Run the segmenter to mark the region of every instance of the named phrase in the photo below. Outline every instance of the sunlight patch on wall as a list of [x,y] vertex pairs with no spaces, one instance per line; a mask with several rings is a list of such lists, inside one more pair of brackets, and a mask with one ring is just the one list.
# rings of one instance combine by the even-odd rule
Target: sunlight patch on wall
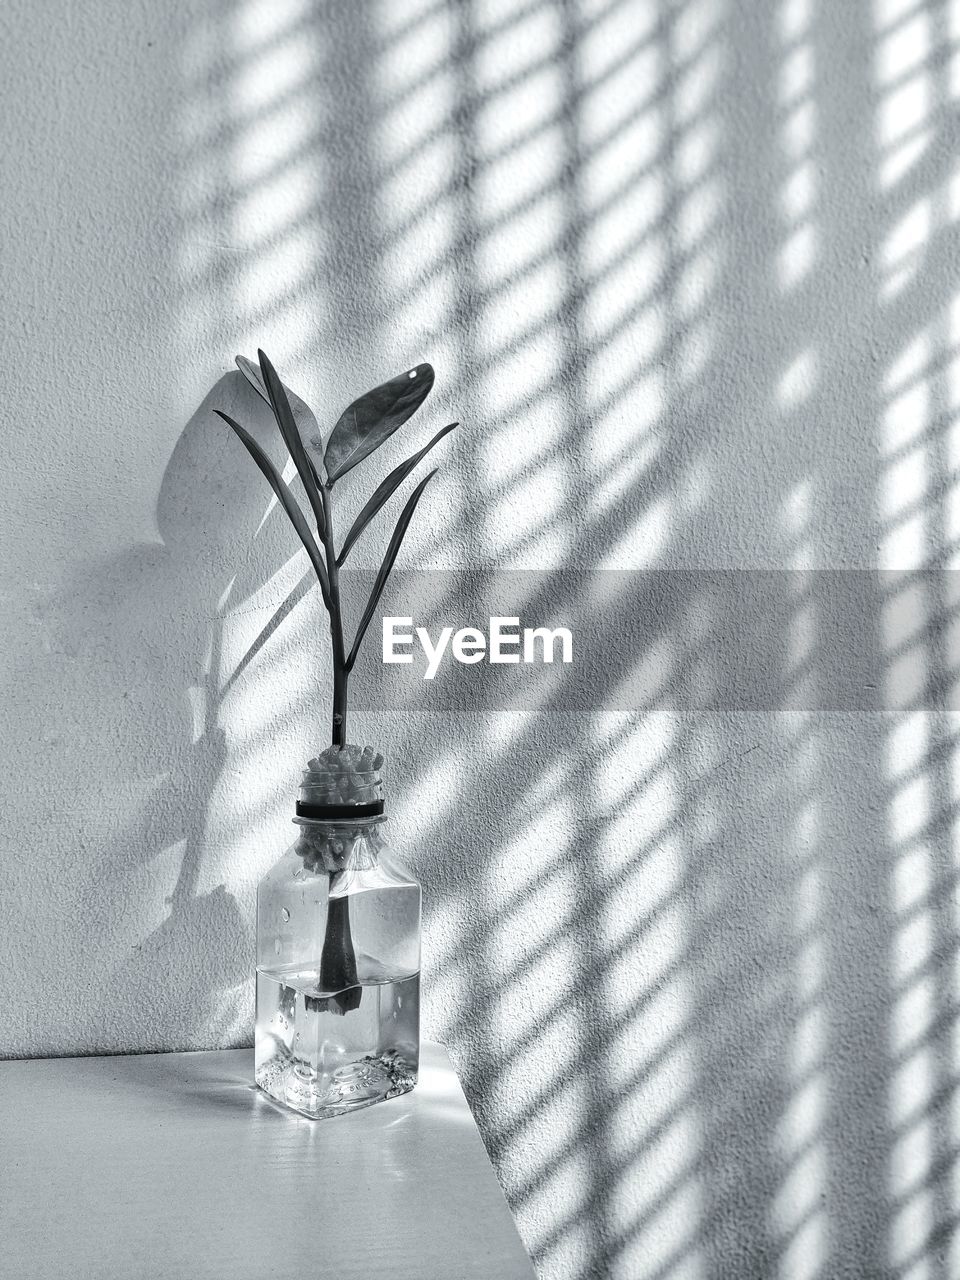
[[777,390],[777,401],[781,409],[788,411],[797,409],[815,392],[817,384],[817,362],[816,355],[812,349],[808,349],[797,356],[786,369],[779,382]]
[[644,492],[645,458],[652,464],[661,446],[656,437],[674,389],[695,385],[705,374],[714,355],[716,336],[714,301],[723,276],[718,233],[725,210],[726,192],[720,176],[723,144],[715,103],[726,59],[719,37],[724,6],[705,0],[673,9],[661,32],[649,27],[655,10],[639,6],[599,6],[580,51],[583,97],[582,132],[591,149],[582,173],[581,195],[586,222],[582,261],[587,294],[582,333],[588,354],[586,382],[591,424],[591,464],[599,509],[629,502],[633,521],[604,552],[603,567],[641,568],[660,562],[684,507],[663,499],[652,499]]
[[310,0],[244,0],[233,7],[231,15],[232,44],[237,53],[257,52],[287,38],[291,30],[299,29],[300,24],[311,16],[312,8]]
[[905,6],[904,0],[874,0],[875,25],[878,35],[874,65],[879,101],[877,116],[878,140],[881,150],[880,185],[888,190],[903,180],[928,150],[934,135],[931,117],[932,95],[929,71],[932,52],[932,13],[926,5]]
[[932,205],[928,196],[923,196],[915,201],[892,228],[883,241],[881,252],[881,263],[885,276],[881,295],[885,301],[894,299],[915,280],[922,265],[932,237],[933,227]]
[[[307,302],[302,283],[313,275],[320,250],[315,215],[321,181],[320,162],[317,152],[303,154],[303,138],[316,128],[315,109],[310,92],[302,91],[295,113],[288,108],[271,117],[269,110],[270,100],[283,92],[269,80],[265,86],[257,75],[238,76],[231,95],[236,114],[241,117],[250,109],[248,91],[254,101],[266,97],[259,120],[251,127],[239,123],[231,153],[236,184],[248,190],[233,203],[229,223],[230,242],[239,254],[233,295],[239,314],[250,318],[242,341],[251,353],[264,343],[264,319],[270,314],[271,349],[275,362],[298,347],[297,336],[316,325],[315,306]],[[261,161],[249,157],[271,156],[270,170],[253,184],[245,183],[245,175]],[[290,60],[300,61],[299,50]],[[274,55],[282,61],[282,49]]]
[[883,707],[888,711],[903,712],[922,704],[928,672],[921,635],[929,620],[927,603],[922,584],[907,577],[892,578],[885,595],[881,612],[881,634],[887,654],[881,691]]
[[889,739],[885,764],[891,788],[888,816],[891,849],[895,850],[891,890],[891,907],[896,925],[891,947],[890,969],[895,995],[889,1019],[889,1052],[894,1065],[888,1090],[888,1115],[893,1139],[890,1147],[888,1192],[894,1207],[887,1244],[892,1265],[904,1266],[921,1252],[933,1224],[932,1184],[936,1154],[932,1128],[934,1120],[928,1109],[934,1078],[933,1047],[927,1042],[937,1013],[933,980],[921,958],[929,943],[929,920],[923,888],[931,883],[932,852],[927,846],[927,826],[933,813],[929,779],[924,769],[932,743],[930,721],[926,711],[915,711],[902,721]]
[[[591,1185],[592,1170],[589,1157],[582,1146],[568,1151],[543,1180],[536,1196],[530,1201],[518,1201],[516,1193],[508,1184],[504,1189],[514,1204],[517,1225],[529,1251],[554,1275],[578,1275],[584,1259],[590,1257],[593,1233],[590,1222],[590,1206],[584,1203],[587,1188]],[[571,1096],[569,1100],[569,1110],[582,1109],[583,1103]]]
[[633,352],[633,366],[652,357],[661,341],[662,323],[648,304],[662,272],[662,243],[657,229],[664,202],[663,177],[654,168],[664,137],[664,123],[655,98],[665,70],[662,46],[647,40],[643,7],[621,8],[594,20],[578,51],[582,92],[580,127],[586,155],[579,179],[585,219],[581,258],[587,295],[584,338],[592,354],[587,384],[594,407],[601,411],[613,368],[631,367],[618,364],[608,345],[618,319]]
[[784,227],[777,263],[777,278],[781,293],[788,294],[807,279],[816,264],[819,250],[818,233],[813,219],[817,201],[817,171],[812,155],[817,139],[816,80],[812,36],[816,7],[812,0],[790,0],[781,7],[779,24],[783,53],[778,79],[778,99],[781,117],[780,142],[788,167],[780,185],[780,212]]
[[401,792],[391,800],[391,814],[396,820],[396,829],[401,830],[413,830],[419,827],[439,825],[455,805],[462,790],[463,780],[459,762],[453,754],[441,753],[436,760],[417,762],[416,788],[407,793]]
[[511,513],[511,521],[492,531],[487,544],[501,567],[508,566],[511,550],[517,552],[523,561],[541,568],[564,564],[562,539],[558,538],[557,527],[562,523],[566,510],[568,470],[558,458],[539,460],[534,468],[530,468],[525,476],[512,482],[506,487],[504,499]]
[[[665,436],[649,429],[661,413],[665,400],[662,374],[653,373],[645,382],[649,389],[647,421],[629,423],[621,421],[619,433],[610,432],[593,452],[595,470],[591,493],[593,514],[598,515],[607,510],[614,511],[621,509],[622,502],[641,490],[641,479],[654,464],[666,444]],[[683,498],[689,499],[692,491],[688,489]]]
[[606,906],[602,921],[605,997],[612,1023],[606,1054],[607,1089],[613,1108],[606,1145],[616,1175],[609,1208],[610,1227],[622,1243],[611,1266],[611,1275],[629,1277],[643,1259],[642,1274],[659,1259],[671,1274],[700,1274],[700,1261],[696,1241],[704,1205],[697,1164],[703,1136],[694,1101],[697,1083],[696,1049],[689,1032],[695,1017],[695,997],[687,967],[691,922],[684,881],[688,861],[683,839],[672,830],[682,801],[675,765],[679,721],[673,699],[665,691],[654,695],[646,713],[605,715],[594,731],[603,758],[625,762],[625,767],[599,771],[597,800],[605,819],[597,855]]
[[492,136],[489,142],[482,129],[484,118],[481,114],[477,121],[479,138],[485,162],[478,176],[477,189],[477,207],[485,235],[488,228],[499,226],[516,216],[561,181],[564,161],[563,134],[558,124],[534,129],[506,149],[499,146],[499,130],[489,130]]
[[960,568],[960,296],[955,295],[948,308],[945,326],[945,340],[943,384],[941,393],[945,418],[944,445],[944,460],[948,474],[953,478],[944,497],[943,525],[948,550],[946,565],[952,569]]
[[[780,1253],[776,1272],[781,1280],[814,1280],[827,1272],[830,1247],[829,1207],[830,1161],[826,1135],[829,1123],[827,956],[823,922],[826,912],[823,815],[818,797],[824,786],[818,723],[804,710],[785,723],[791,775],[784,782],[784,801],[794,807],[785,859],[789,880],[792,964],[787,978],[793,1016],[786,1038],[782,1071],[789,1090],[775,1129],[773,1150],[778,1162],[778,1185],[769,1210],[770,1227]],[[792,589],[792,605],[785,641],[783,684],[791,703],[805,708],[816,704],[816,659],[823,625],[804,568],[819,560],[815,537],[817,497],[814,481],[804,477],[785,496],[780,515]],[[815,363],[810,352],[794,363],[794,382],[799,389],[815,378]],[[786,397],[789,402],[803,400],[797,389]]]
[[[563,312],[569,279],[561,243],[568,227],[568,203],[564,188],[566,152],[563,118],[566,88],[561,59],[562,23],[557,10],[538,5],[504,26],[487,6],[480,6],[474,74],[478,97],[474,126],[478,165],[470,188],[477,233],[473,259],[477,291],[483,302],[475,318],[477,351],[483,366],[484,402],[494,423],[502,424],[505,437],[491,436],[483,451],[492,463],[510,436],[516,445],[510,470],[524,462],[524,474],[508,485],[503,498],[511,513],[510,523],[500,520],[497,509],[491,509],[484,535],[500,554],[526,564],[548,565],[562,561],[571,542],[568,522],[558,518],[569,496],[568,463],[533,461],[533,454],[561,455],[568,420],[556,400],[557,381],[563,378],[566,322]],[[532,237],[520,234],[523,227],[537,231]],[[502,474],[503,457],[491,474]],[[530,517],[515,524],[525,508]]]
[[[639,1274],[665,1275],[674,1280],[707,1280],[709,1273],[698,1247],[698,1235],[701,1212],[700,1196],[690,1176],[695,1168],[699,1136],[695,1120],[685,1112],[644,1148],[638,1157],[623,1173],[621,1180],[623,1207],[620,1216],[626,1228],[627,1240],[611,1274],[621,1280],[629,1280]],[[656,1190],[665,1182],[670,1189],[665,1192]]]
[[276,360],[297,349],[306,324],[316,325],[316,304],[307,303],[302,284],[313,275],[318,255],[316,224],[319,158],[314,142],[318,127],[315,86],[321,63],[317,44],[310,38],[309,7],[297,0],[275,4],[257,0],[239,6],[219,23],[217,57],[208,57],[187,110],[195,122],[186,126],[193,138],[184,178],[185,198],[190,204],[190,220],[182,235],[184,257],[201,308],[218,298],[206,321],[228,366],[236,349],[253,352],[266,343]]
[[880,513],[886,532],[880,548],[879,561],[881,568],[909,568],[925,563],[929,547],[927,522],[930,514],[924,500],[929,485],[928,432],[931,415],[931,395],[927,370],[933,353],[927,334],[917,334],[898,354],[883,383],[888,400],[881,413],[881,449],[887,460],[881,482]]
[[458,218],[453,189],[459,163],[457,130],[452,123],[457,103],[454,13],[444,5],[402,6],[379,2],[372,9],[379,53],[375,83],[379,119],[372,142],[380,174],[378,205],[383,228],[383,253],[377,267],[386,281],[388,298],[396,300],[389,320],[403,349],[426,351],[436,367],[457,367],[449,319],[455,308],[458,276],[457,252]]
[[624,534],[606,550],[596,563],[599,569],[650,569],[656,567],[673,531],[675,507],[671,497],[661,496],[647,502]]

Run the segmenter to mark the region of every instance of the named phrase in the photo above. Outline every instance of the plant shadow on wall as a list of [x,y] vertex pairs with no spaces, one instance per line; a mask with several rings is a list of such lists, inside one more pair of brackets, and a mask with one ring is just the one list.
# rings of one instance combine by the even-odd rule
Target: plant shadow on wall
[[[237,876],[232,861],[246,831],[244,816],[261,808],[266,797],[248,790],[228,808],[218,804],[217,791],[224,787],[227,747],[223,717],[225,638],[231,610],[268,586],[272,577],[290,563],[288,531],[250,477],[248,461],[210,412],[215,404],[244,414],[269,454],[277,452],[274,435],[239,372],[219,379],[183,430],[164,473],[155,510],[161,541],[136,546],[80,576],[43,619],[77,684],[59,689],[65,721],[89,719],[91,695],[97,699],[94,721],[100,776],[119,780],[123,793],[101,799],[113,821],[109,837],[99,841],[79,887],[77,919],[86,941],[88,991],[101,990],[104,1004],[85,1013],[86,1035],[78,1047],[96,1050],[183,1049],[249,1043],[253,942],[249,904],[243,910],[224,882]],[[115,1041],[109,1000],[116,989],[138,1014]],[[285,713],[284,692],[271,687],[269,704],[250,707],[271,726]],[[285,609],[300,600],[295,588]]]

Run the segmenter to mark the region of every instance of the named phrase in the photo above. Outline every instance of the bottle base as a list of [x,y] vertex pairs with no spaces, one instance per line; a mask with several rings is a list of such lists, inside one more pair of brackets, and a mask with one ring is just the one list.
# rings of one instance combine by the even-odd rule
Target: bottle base
[[256,1083],[273,1101],[309,1119],[331,1118],[358,1110],[412,1091],[417,1081],[417,1073],[396,1054],[365,1057],[343,1065],[329,1075],[317,1073],[304,1064],[275,1057],[256,1071]]
[[334,992],[319,989],[316,969],[257,971],[256,1083],[276,1102],[311,1119],[335,1116],[408,1092],[416,1083],[419,1060],[419,974],[388,976],[361,957],[364,982]]

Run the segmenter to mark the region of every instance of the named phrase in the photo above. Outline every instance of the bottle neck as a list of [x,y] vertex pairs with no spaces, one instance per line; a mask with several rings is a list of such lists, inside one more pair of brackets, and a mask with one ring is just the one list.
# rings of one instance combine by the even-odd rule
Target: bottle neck
[[371,832],[386,822],[386,815],[382,814],[365,818],[323,819],[313,818],[297,815],[292,821],[307,832],[328,834],[335,838],[341,838],[354,832],[360,833]]
[[379,830],[386,818],[382,815],[348,820],[321,820],[298,817],[293,820],[302,830],[295,847],[297,855],[302,858],[306,870],[333,874],[350,869],[364,869],[376,865],[380,851],[385,846]]

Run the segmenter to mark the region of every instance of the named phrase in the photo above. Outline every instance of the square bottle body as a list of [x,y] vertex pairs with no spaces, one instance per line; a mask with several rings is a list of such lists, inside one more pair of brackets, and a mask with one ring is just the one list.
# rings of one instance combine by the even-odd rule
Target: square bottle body
[[355,1110],[409,1091],[416,1083],[419,1064],[419,1004],[421,892],[418,883],[387,847],[372,824],[306,824],[299,840],[263,879],[258,890],[257,949],[256,1083],[276,1101],[310,1118],[323,1118]]

